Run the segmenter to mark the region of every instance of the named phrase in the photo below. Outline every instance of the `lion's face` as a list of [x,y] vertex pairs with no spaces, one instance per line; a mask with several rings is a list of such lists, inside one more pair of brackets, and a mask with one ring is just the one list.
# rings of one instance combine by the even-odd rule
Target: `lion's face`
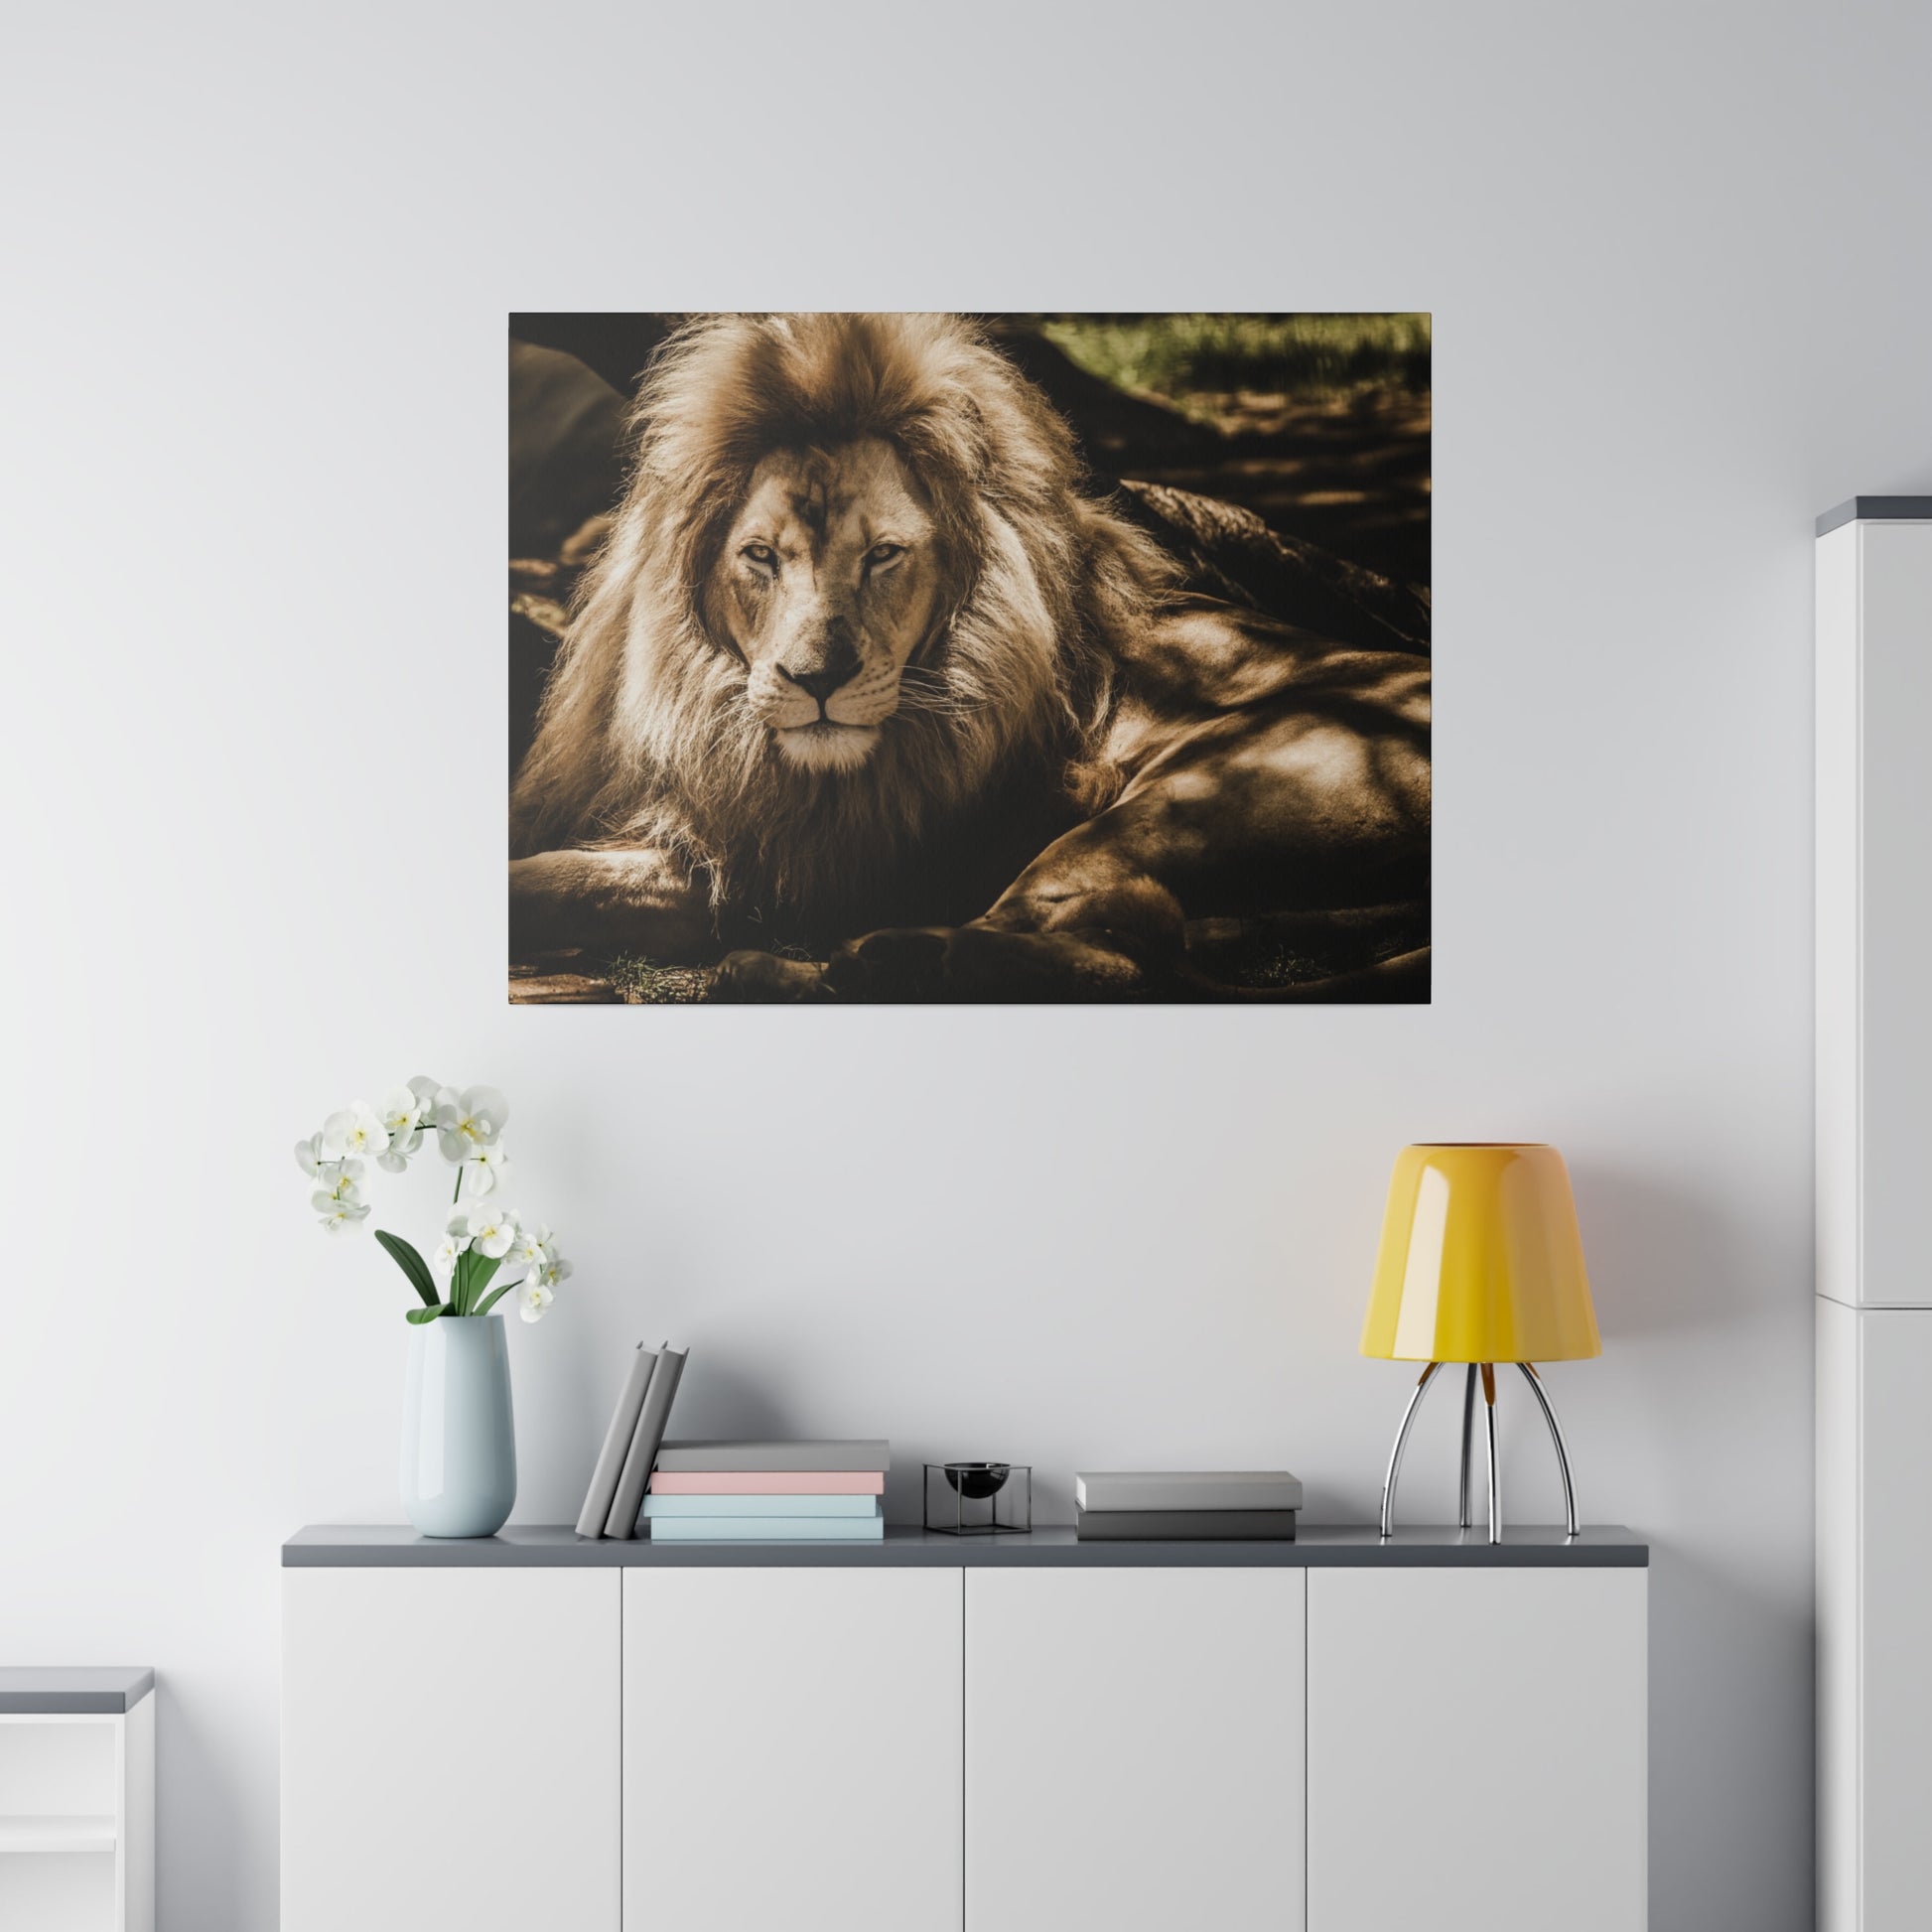
[[733,642],[748,667],[747,699],[781,759],[828,773],[858,768],[874,753],[882,725],[899,706],[900,673],[930,626],[941,572],[931,517],[897,452],[881,439],[864,439],[830,450],[778,451],[760,460],[706,585],[706,618]]

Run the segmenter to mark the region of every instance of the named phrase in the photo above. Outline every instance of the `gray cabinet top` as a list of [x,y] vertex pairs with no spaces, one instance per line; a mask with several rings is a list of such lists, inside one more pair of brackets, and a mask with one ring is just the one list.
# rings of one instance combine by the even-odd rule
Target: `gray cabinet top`
[[124,1715],[153,1690],[153,1669],[134,1667],[0,1667],[0,1715]]
[[1847,500],[1816,519],[1816,535],[1822,537],[1843,525],[1854,521],[1932,520],[1932,496],[1861,496]]
[[1508,1527],[1501,1545],[1490,1545],[1482,1529],[1403,1528],[1385,1545],[1373,1526],[1305,1526],[1294,1541],[1216,1542],[1079,1542],[1070,1527],[1040,1527],[1030,1533],[958,1537],[911,1527],[888,1527],[884,1543],[794,1543],[759,1541],[654,1544],[649,1541],[582,1540],[569,1526],[512,1526],[487,1539],[429,1539],[404,1526],[319,1526],[302,1529],[282,1547],[284,1568],[749,1567],[937,1568],[1317,1567],[1587,1568],[1648,1566],[1649,1547],[1620,1526],[1587,1527],[1573,1541],[1557,1526]]

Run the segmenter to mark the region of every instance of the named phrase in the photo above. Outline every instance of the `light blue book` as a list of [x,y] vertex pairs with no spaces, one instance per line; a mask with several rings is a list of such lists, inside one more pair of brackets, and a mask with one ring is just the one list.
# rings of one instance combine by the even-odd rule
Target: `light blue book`
[[652,1494],[644,1497],[643,1514],[651,1519],[769,1517],[798,1518],[871,1518],[883,1515],[883,1499],[873,1494]]
[[883,1542],[884,1517],[695,1517],[657,1516],[650,1521],[650,1539],[660,1542],[750,1541],[822,1542]]

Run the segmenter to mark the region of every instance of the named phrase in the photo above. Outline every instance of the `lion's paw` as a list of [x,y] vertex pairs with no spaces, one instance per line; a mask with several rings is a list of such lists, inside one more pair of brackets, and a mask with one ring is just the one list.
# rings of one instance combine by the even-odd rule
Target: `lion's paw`
[[708,1001],[723,1003],[796,1003],[826,998],[824,970],[816,964],[791,960],[758,950],[740,950],[727,955],[714,970],[705,996]]
[[1140,978],[1137,968],[1121,954],[1089,934],[1013,932],[982,924],[964,926],[882,929],[839,947],[824,969],[825,985],[836,998],[857,1002],[1035,1002],[1130,997]]

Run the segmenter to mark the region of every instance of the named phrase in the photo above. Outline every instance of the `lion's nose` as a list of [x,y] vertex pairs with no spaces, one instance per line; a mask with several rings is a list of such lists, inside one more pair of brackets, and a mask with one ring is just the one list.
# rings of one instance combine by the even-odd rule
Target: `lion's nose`
[[842,674],[832,671],[811,672],[795,671],[780,665],[780,670],[786,679],[822,705],[846,680]]
[[841,625],[828,635],[821,650],[804,654],[796,660],[778,664],[780,674],[821,705],[859,670],[860,662],[857,650]]

